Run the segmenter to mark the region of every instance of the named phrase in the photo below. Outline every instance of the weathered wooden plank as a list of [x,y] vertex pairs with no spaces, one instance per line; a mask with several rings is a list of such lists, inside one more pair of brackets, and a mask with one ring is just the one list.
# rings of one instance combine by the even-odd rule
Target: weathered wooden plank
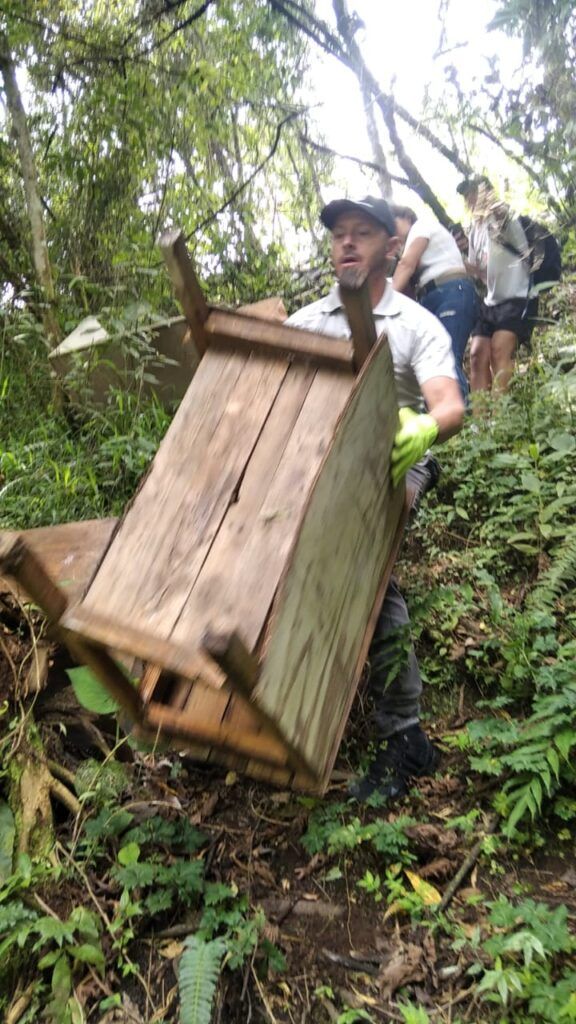
[[208,686],[218,689],[224,684],[224,676],[209,658],[193,647],[175,642],[133,626],[121,620],[112,619],[109,615],[87,610],[83,604],[71,608],[63,613],[60,621],[63,628],[79,637],[87,637],[101,645],[120,652],[133,655],[144,661],[159,665],[178,676],[183,676],[190,680],[201,677]]
[[147,727],[152,731],[156,730],[169,736],[179,737],[183,740],[223,749],[230,749],[241,755],[253,757],[273,765],[286,765],[287,759],[286,750],[281,742],[263,732],[255,733],[238,733],[230,729],[225,723],[221,723],[211,714],[203,720],[197,712],[193,715],[180,711],[174,711],[170,708],[153,702],[147,708]]
[[210,307],[210,313],[204,325],[206,341],[210,347],[216,346],[258,352],[270,356],[293,358],[310,362],[315,365],[349,372],[353,370],[353,345],[348,339],[337,339],[304,330],[265,321],[246,315]]
[[243,640],[237,631],[223,633],[206,632],[202,638],[201,649],[214,660],[229,681],[232,687],[241,695],[249,699],[251,693],[256,685],[259,674],[259,663],[252,653],[247,649]]
[[[64,591],[69,603],[78,599],[89,581],[116,526],[117,520],[109,518],[100,520],[90,520],[18,531],[27,546],[41,563],[45,571],[57,586]],[[18,591],[16,583],[8,577],[0,577],[0,593],[4,590]]]
[[67,606],[67,597],[56,585],[45,569],[41,561],[26,543],[23,537],[15,532],[5,531],[0,534],[0,571],[12,577],[42,610],[51,623],[58,623]]
[[248,461],[286,372],[286,365],[278,361],[230,355],[222,359],[222,353],[207,353],[144,483],[119,528],[82,606],[85,612],[95,611],[167,639],[239,486]]
[[[291,366],[252,454],[234,504],[230,505],[209,553],[173,632],[173,638],[180,642],[198,646],[203,633],[208,629],[240,627],[249,647],[253,649],[267,614],[282,567],[281,556],[272,539],[257,567],[251,560],[254,532],[261,533],[260,518],[271,488],[287,457],[290,467],[298,452],[287,453],[287,447],[293,446],[293,433],[301,415],[305,416],[304,424],[298,427],[298,434],[309,438],[312,426],[310,409],[303,413],[314,378],[314,371],[302,366]],[[271,594],[263,601],[264,592],[261,585],[262,563],[270,574],[276,572]],[[292,487],[290,497],[295,523],[305,497]],[[258,608],[256,634],[251,626],[247,633],[247,608]],[[281,532],[283,537],[288,526],[284,516]],[[305,474],[308,468],[301,464],[299,472]],[[293,486],[293,476],[288,483]]]
[[404,488],[392,490],[389,477],[390,456],[397,419],[392,360],[385,340],[372,351],[343,414],[303,515],[303,524],[288,562],[269,626],[265,661],[254,696],[260,706],[275,716],[280,729],[318,775],[324,773],[347,707],[365,631],[393,543],[404,498]]
[[375,326],[366,271],[360,271],[352,266],[344,269],[339,279],[340,294],[346,313],[351,332],[354,355],[354,364],[357,371],[361,369],[375,344],[377,339]]
[[281,296],[272,296],[239,307],[234,311],[238,314],[250,316],[277,323],[282,323],[286,320],[288,315]]
[[369,650],[388,584],[391,577],[402,541],[411,506],[412,495],[406,490],[404,504],[400,515],[388,558],[365,630],[354,668],[350,676],[351,683],[347,700],[343,708],[343,712],[339,728],[334,731],[331,748],[328,754],[323,780],[322,789],[324,789],[329,780],[329,775],[337,755],[347,723],[353,701],[356,695],[357,684],[361,677],[368,656]]

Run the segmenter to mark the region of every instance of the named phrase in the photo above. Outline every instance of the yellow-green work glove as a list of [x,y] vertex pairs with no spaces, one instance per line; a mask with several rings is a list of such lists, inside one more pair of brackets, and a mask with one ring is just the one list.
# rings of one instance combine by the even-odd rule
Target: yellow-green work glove
[[399,411],[399,422],[400,426],[395,436],[391,457],[391,471],[393,487],[396,487],[406,474],[409,469],[419,461],[438,436],[439,426],[435,419],[429,414],[418,414],[408,407],[402,407]]

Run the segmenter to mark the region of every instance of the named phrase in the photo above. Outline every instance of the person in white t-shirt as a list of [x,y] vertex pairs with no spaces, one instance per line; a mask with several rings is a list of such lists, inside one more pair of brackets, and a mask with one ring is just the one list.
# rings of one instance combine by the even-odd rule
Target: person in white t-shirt
[[404,244],[404,249],[393,276],[393,286],[398,291],[407,293],[413,281],[417,300],[440,320],[450,335],[463,399],[467,399],[469,389],[463,365],[466,348],[477,315],[477,300],[475,288],[467,273],[462,255],[452,234],[430,215],[418,217],[411,208],[395,205],[394,210],[397,234]]
[[[393,446],[391,474],[394,487],[406,474],[412,474],[417,489],[422,493],[436,480],[438,470],[427,450],[434,442],[444,440],[461,429],[464,411],[449,335],[434,316],[403,295],[394,291],[387,276],[399,243],[391,210],[385,200],[368,196],[358,201],[343,199],[331,202],[321,211],[321,221],[332,232],[332,258],[337,278],[347,266],[367,273],[377,335],[386,330],[393,361],[400,412],[400,426]],[[350,790],[361,801],[376,792],[384,799],[404,795],[412,778],[433,772],[439,756],[419,724],[422,682],[415,653],[409,639],[409,616],[396,582],[391,579],[376,626],[370,652],[371,686],[375,696],[375,723],[380,747],[366,774]],[[350,329],[336,283],[328,295],[296,312],[285,323],[337,337],[350,337]],[[423,398],[428,411],[419,415]]]
[[474,217],[469,237],[468,270],[486,285],[486,291],[473,332],[470,357],[472,391],[506,392],[513,373],[518,342],[529,342],[534,324],[527,314],[535,311],[529,308],[530,277],[529,262],[530,246],[520,222],[506,203],[498,199],[490,182],[485,176],[476,176],[460,183],[457,189]]

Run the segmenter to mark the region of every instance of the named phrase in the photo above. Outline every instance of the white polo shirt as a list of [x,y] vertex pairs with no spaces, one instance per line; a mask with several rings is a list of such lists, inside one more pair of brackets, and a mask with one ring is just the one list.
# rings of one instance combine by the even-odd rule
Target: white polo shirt
[[[430,379],[443,376],[458,380],[450,337],[438,319],[424,308],[402,294],[394,291],[389,279],[383,296],[373,310],[377,336],[386,331],[393,361],[399,406],[409,406],[418,410],[422,398],[420,386]],[[288,318],[286,325],[322,333],[337,338],[349,338],[351,334],[337,283],[325,297],[301,309]]]
[[467,276],[463,258],[454,239],[448,230],[437,221],[430,217],[423,217],[417,219],[409,231],[405,244],[405,252],[413,242],[419,238],[428,239],[428,244],[419,260],[418,271],[418,286],[423,286],[443,274],[460,272],[463,278]]

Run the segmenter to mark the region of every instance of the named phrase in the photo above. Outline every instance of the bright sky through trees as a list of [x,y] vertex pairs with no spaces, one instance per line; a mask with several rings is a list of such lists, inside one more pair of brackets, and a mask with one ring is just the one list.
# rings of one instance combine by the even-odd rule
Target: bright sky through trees
[[[506,65],[511,79],[521,60],[521,44],[498,31],[488,31],[487,26],[498,7],[494,0],[403,0],[392,4],[389,0],[349,0],[350,13],[356,12],[365,25],[358,29],[356,37],[368,66],[386,90],[392,81],[395,98],[417,116],[447,88],[445,68],[455,65],[461,87],[465,91],[490,71],[489,58],[497,53]],[[314,102],[318,104],[316,116],[329,145],[338,152],[369,160],[373,159],[366,131],[363,107],[356,78],[337,61],[317,50],[314,55]],[[445,200],[455,216],[461,213],[460,199],[452,197],[459,175],[426,146],[410,136],[409,130],[401,126],[402,137],[419,165],[426,167],[431,184]],[[338,165],[338,183],[333,191],[357,194],[374,186],[358,167],[347,161]],[[510,174],[511,166],[489,147],[479,145],[477,155],[479,170],[489,169],[496,181]],[[331,0],[317,0],[316,14],[333,25],[334,19]],[[399,187],[398,199],[419,206],[414,194]],[[398,170],[391,159],[390,169]]]

